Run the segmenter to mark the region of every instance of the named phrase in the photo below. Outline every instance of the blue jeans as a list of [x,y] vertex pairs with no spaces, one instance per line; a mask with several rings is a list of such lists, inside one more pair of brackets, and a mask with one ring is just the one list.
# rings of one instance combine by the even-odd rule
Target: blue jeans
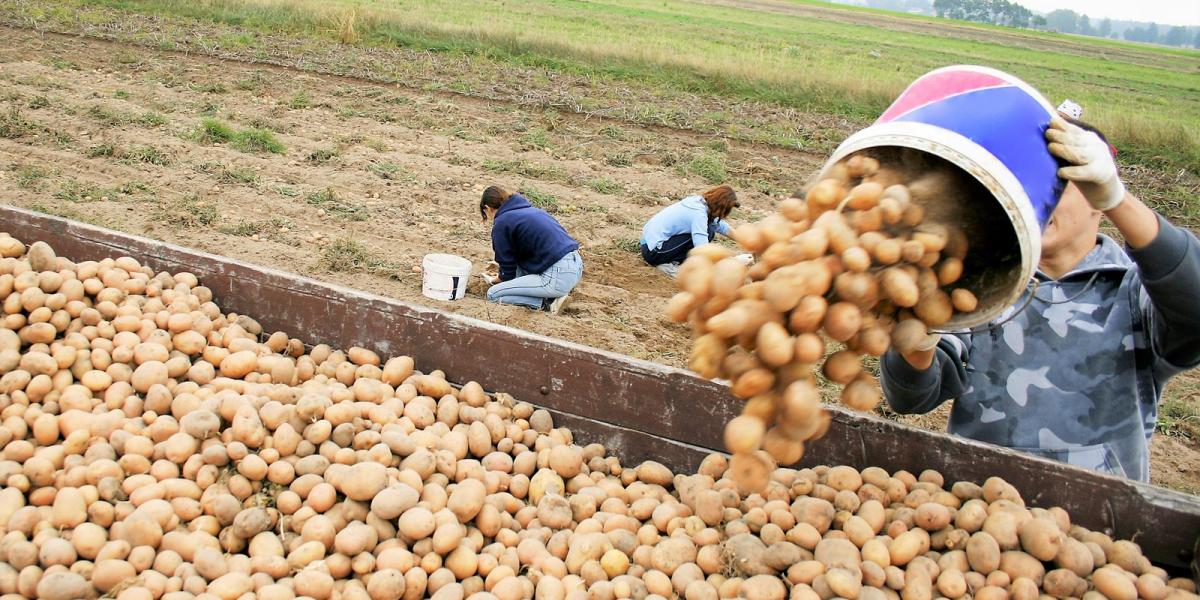
[[487,290],[487,300],[500,303],[518,305],[539,309],[543,306],[543,300],[565,296],[577,285],[583,274],[583,263],[578,251],[571,251],[541,273],[531,274],[526,272],[518,267],[516,278],[495,285]]

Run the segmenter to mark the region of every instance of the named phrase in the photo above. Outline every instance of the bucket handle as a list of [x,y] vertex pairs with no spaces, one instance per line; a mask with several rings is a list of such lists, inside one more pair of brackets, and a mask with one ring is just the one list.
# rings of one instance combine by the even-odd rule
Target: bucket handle
[[963,331],[930,330],[930,334],[973,334],[991,331],[1000,327],[1012,320],[1031,305],[1035,299],[1049,305],[1063,304],[1074,301],[1093,287],[1100,273],[1097,271],[1092,274],[1084,288],[1069,298],[1059,301],[1047,300],[1036,297],[1036,293],[1040,287],[1040,281],[1036,278],[1031,278],[1027,290],[1026,298],[1019,308],[999,322]]

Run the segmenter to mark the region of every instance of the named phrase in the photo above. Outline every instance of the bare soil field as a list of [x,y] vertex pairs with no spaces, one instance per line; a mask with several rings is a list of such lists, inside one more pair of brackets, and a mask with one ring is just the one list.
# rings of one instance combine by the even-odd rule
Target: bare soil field
[[[670,365],[683,366],[691,340],[685,327],[668,322],[661,313],[675,286],[635,252],[642,222],[664,205],[725,179],[736,182],[743,205],[733,220],[758,219],[770,211],[778,194],[801,184],[819,165],[823,156],[675,128],[649,126],[523,101],[485,98],[289,68],[8,28],[0,32],[0,201],[208,251]],[[560,316],[484,303],[482,280],[475,280],[468,299],[441,304],[420,296],[420,274],[413,271],[425,253],[447,251],[469,257],[478,268],[492,256],[487,225],[480,223],[477,207],[481,190],[491,183],[523,189],[538,204],[550,210],[581,243],[586,275]],[[1181,489],[1200,492],[1200,454],[1191,440],[1157,436],[1154,480]],[[800,116],[794,126],[830,130],[820,115]],[[934,415],[909,422],[939,428],[945,419]],[[1195,402],[1194,375],[1179,383]],[[1157,183],[1145,174],[1134,173],[1136,189],[1139,177],[1151,188]]]
[[[707,137],[676,130],[648,130],[603,120],[333,77],[168,53],[126,52],[114,44],[7,30],[0,68],[10,105],[31,125],[30,134],[0,143],[1,185],[9,201],[176,243],[284,268],[407,300],[420,300],[420,275],[411,270],[427,252],[456,252],[480,265],[492,257],[488,226],[479,222],[478,201],[483,187],[493,183],[521,189],[553,213],[583,245],[586,275],[562,318],[486,303],[477,295],[441,307],[473,316],[670,364],[683,364],[688,338],[685,328],[668,323],[659,313],[673,286],[659,272],[644,265],[635,250],[642,223],[660,207],[711,185],[701,178],[682,174],[692,150],[711,142]],[[816,167],[817,157],[776,148],[766,152],[723,142],[713,155],[755,168],[784,190]],[[205,118],[236,128],[271,130],[284,152],[245,152],[197,135]],[[743,219],[765,214],[773,199],[753,190],[741,190]],[[355,257],[344,241],[359,243],[365,255]]]

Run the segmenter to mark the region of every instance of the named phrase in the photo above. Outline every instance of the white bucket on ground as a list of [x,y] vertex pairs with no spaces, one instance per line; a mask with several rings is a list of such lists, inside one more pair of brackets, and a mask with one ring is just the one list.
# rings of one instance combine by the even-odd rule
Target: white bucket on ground
[[425,255],[422,263],[423,275],[422,292],[424,296],[437,300],[451,301],[459,299],[465,296],[472,265],[470,261],[457,255],[438,253]]

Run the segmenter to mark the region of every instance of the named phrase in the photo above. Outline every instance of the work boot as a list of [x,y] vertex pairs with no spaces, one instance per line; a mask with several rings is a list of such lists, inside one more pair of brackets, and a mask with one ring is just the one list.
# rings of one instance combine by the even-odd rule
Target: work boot
[[569,295],[565,295],[551,300],[546,310],[552,314],[559,314],[568,302]]

